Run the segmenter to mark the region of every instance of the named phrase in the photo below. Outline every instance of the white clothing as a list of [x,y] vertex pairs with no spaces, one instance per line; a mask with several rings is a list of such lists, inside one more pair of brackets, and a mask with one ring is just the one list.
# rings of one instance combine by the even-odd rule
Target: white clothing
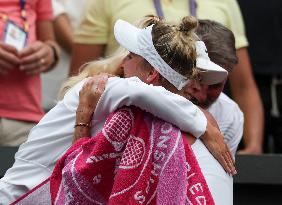
[[239,143],[240,143],[243,133],[244,116],[237,103],[235,102],[223,93],[221,93],[217,100],[207,109],[210,112],[217,122],[221,132],[224,136],[224,138],[229,147],[231,152],[234,158]]
[[[56,162],[65,152],[71,145],[74,129],[76,111],[79,101],[79,92],[85,81],[84,80],[73,87],[57,105],[45,115],[39,123],[31,131],[26,142],[20,146],[18,151],[15,156],[15,163],[6,173],[0,181],[0,204],[8,204],[16,199],[46,179],[50,176]],[[90,131],[93,137],[102,127],[108,114],[114,111],[119,107],[126,105],[135,105],[163,119],[176,125],[184,131],[188,131],[197,137],[201,136],[206,130],[207,121],[204,115],[199,108],[186,99],[178,95],[172,93],[159,86],[148,85],[142,82],[137,77],[124,79],[114,77],[109,79],[104,92],[101,97],[97,105],[93,119],[93,129]]]
[[[56,101],[59,89],[64,81],[67,79],[69,71],[71,58],[69,54],[63,49],[61,49],[61,54],[60,59],[56,67],[49,72],[41,74],[42,80],[42,95],[43,99],[42,101],[42,105],[45,110],[49,110],[56,105]],[[62,14],[66,14],[68,16],[71,26],[74,30],[78,28],[81,20],[81,16],[84,12],[86,5],[86,0],[52,0],[53,9],[55,18]]]
[[193,143],[191,147],[195,155],[209,188],[213,198],[216,205],[232,205],[233,203],[233,178],[225,172],[221,165],[219,163],[211,154],[202,142],[201,140],[197,139],[194,144]]

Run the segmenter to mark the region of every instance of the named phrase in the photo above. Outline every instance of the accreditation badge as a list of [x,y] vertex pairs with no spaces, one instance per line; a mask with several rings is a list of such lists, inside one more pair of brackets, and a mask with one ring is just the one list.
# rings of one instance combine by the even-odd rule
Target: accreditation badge
[[21,28],[17,25],[11,21],[7,21],[4,36],[4,42],[10,45],[15,47],[18,51],[22,50],[25,46],[27,41],[27,33]]

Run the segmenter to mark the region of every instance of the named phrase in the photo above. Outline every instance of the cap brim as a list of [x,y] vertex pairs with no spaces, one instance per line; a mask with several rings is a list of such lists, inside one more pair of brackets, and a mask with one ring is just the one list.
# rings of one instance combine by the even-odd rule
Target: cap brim
[[197,59],[197,68],[201,69],[203,71],[201,74],[201,83],[203,84],[210,85],[220,83],[224,81],[227,77],[228,76],[228,72],[223,68],[209,60],[199,58],[201,59]]
[[140,55],[140,51],[139,51],[137,39],[138,35],[141,30],[141,29],[138,28],[125,21],[121,20],[117,20],[114,26],[114,34],[115,38],[120,45],[129,51],[138,55]]

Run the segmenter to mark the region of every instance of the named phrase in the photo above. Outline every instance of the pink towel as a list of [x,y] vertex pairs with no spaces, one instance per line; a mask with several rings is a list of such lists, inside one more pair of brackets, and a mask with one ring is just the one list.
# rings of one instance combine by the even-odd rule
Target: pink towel
[[167,205],[202,204],[213,205],[214,202],[205,180],[192,150],[179,129],[168,123],[158,119],[150,114],[133,107],[120,109],[109,116],[101,132],[94,137],[90,138],[83,138],[76,142],[57,163],[50,180],[50,184],[51,200],[53,204],[81,204],[79,205],[100,204],[118,205],[121,204],[158,204]]

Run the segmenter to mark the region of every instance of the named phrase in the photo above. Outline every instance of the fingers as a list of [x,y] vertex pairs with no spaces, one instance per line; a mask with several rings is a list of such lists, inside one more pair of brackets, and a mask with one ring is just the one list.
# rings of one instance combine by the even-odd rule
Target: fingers
[[20,62],[20,60],[16,54],[15,56],[15,54],[5,50],[1,49],[0,52],[1,59],[3,59],[3,60],[8,62],[14,65],[18,65]]
[[224,155],[220,154],[217,158],[217,159],[225,171],[229,174],[233,173],[232,172],[232,170],[230,166],[229,165],[228,160],[225,159]]
[[228,169],[228,173],[232,175],[233,175],[237,174],[237,170],[236,172],[234,161],[232,155],[231,156],[229,151],[230,150],[226,151],[227,152],[223,153],[223,157],[226,163],[228,168],[226,169]]
[[16,56],[20,55],[19,54],[18,50],[13,46],[10,45],[2,42],[0,42],[0,48],[1,48],[7,52],[12,54]]
[[5,74],[10,70],[15,68],[19,66],[19,69],[24,71],[28,74],[32,75],[40,73],[45,71],[49,69],[51,65],[54,61],[53,52],[52,48],[43,42],[37,41],[31,45],[24,48],[22,51],[18,52],[15,47],[9,45],[4,43],[0,42],[0,74]]
[[82,88],[79,93],[80,102],[79,103],[90,110],[92,109],[94,111],[95,108],[105,88],[106,83],[108,78],[107,75],[98,75],[88,79],[84,84]]
[[35,75],[41,73],[45,71],[50,67],[45,65],[43,66],[34,67],[33,69],[26,70],[26,74],[31,75]]
[[231,152],[228,146],[224,140],[223,142],[225,147],[225,151],[223,152],[223,156],[228,166],[229,171],[230,170],[229,174],[230,174],[234,175],[238,173],[237,172],[235,168],[235,162]]
[[24,49],[19,52],[19,56],[22,58],[24,58],[33,54],[34,53],[35,53],[41,48],[43,43],[38,41],[35,42],[29,46],[25,47]]
[[44,50],[45,49],[40,49],[36,51],[27,56],[23,57],[21,60],[21,65],[25,66],[28,70],[28,67],[27,66],[31,64],[35,64],[38,65],[41,59],[44,59],[44,55],[46,54]]
[[108,76],[106,75],[100,75],[95,78],[91,78],[93,79],[89,82],[89,87],[90,85],[93,92],[93,96],[94,95],[98,97],[100,97],[104,91],[106,83],[107,83]]
[[15,69],[15,65],[12,64],[8,62],[1,59],[0,60],[0,74],[4,74],[8,73],[8,71],[13,69],[14,67]]
[[220,156],[219,159],[221,160],[220,162],[223,167],[228,174],[235,175],[237,172],[235,168],[235,163],[232,155],[228,146],[224,140],[222,138],[222,142],[219,143],[221,148],[219,154],[220,152]]
[[21,71],[22,70],[25,70],[26,74],[31,75],[39,74],[39,73],[43,72],[49,68],[49,66],[46,62],[44,58],[41,59],[37,62],[35,62],[31,64],[29,64],[25,66],[20,66]]
[[87,80],[84,84],[81,90],[81,91],[86,90],[90,89],[88,90],[90,90],[92,86],[96,84],[97,82],[96,78],[91,78]]
[[233,158],[229,151],[227,150],[225,151],[224,151],[217,155],[215,155],[217,160],[218,160],[221,165],[225,171],[229,174],[233,175],[237,174],[237,172],[235,168],[235,166],[233,162]]
[[99,93],[103,93],[104,89],[105,89],[105,85],[106,85],[108,79],[108,75],[102,75],[98,82],[98,84],[97,89]]
[[227,148],[228,152],[227,150],[228,154],[229,158],[230,158],[233,165],[235,166],[235,159],[234,159],[232,154],[227,144],[226,145]]
[[[105,85],[107,82],[108,78],[112,76],[113,75],[105,74],[104,73],[102,74],[96,75],[90,78],[85,82],[83,87],[89,85],[95,86],[93,85],[97,84],[97,86],[98,86],[100,90],[104,90]],[[98,85],[99,83],[99,87]]]
[[17,55],[18,55],[17,52],[16,48],[15,48],[11,46],[6,44],[0,43],[0,73],[2,74],[6,74],[9,70],[14,69],[18,64],[19,66],[20,60]]
[[21,61],[20,70],[24,70],[28,74],[37,74],[47,70],[49,68],[53,61],[52,60],[52,49],[47,45],[42,42],[35,42],[35,43],[28,47],[27,47],[20,52]]

